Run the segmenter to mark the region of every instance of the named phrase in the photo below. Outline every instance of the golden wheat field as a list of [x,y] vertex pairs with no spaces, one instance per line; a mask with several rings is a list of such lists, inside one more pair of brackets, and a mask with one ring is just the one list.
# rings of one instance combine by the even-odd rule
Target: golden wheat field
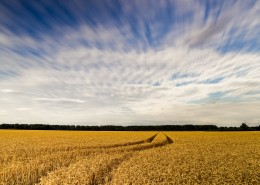
[[29,184],[50,185],[77,184],[113,184],[117,185],[124,184],[227,184],[260,184],[260,132],[142,132],[98,132],[76,131],[40,131],[0,130],[0,185],[25,185]]

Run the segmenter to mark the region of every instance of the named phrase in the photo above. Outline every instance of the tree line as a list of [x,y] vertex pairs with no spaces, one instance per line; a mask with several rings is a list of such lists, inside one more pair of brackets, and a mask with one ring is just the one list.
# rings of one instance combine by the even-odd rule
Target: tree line
[[0,125],[0,129],[12,129],[33,130],[64,130],[91,131],[260,131],[260,126],[250,127],[247,124],[243,123],[238,127],[219,127],[215,125],[161,125],[153,125],[141,126],[137,125],[131,126],[121,126],[111,125],[93,126],[71,125],[59,125],[39,124],[2,124]]

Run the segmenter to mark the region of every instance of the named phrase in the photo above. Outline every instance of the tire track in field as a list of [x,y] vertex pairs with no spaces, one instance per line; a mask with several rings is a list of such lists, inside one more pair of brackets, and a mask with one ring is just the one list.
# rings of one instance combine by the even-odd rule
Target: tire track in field
[[[122,152],[137,151],[141,149],[142,149],[143,145],[150,143],[154,140],[159,133],[157,133],[146,139],[138,141],[122,143],[118,144],[111,145],[97,146],[93,146],[95,147],[90,146],[79,148],[73,148],[70,150],[66,151],[62,151],[62,153],[72,153],[75,151],[82,153],[80,154],[86,157],[94,153],[110,153],[107,155],[110,155],[114,153]],[[40,179],[43,177],[47,177],[45,176],[49,175],[47,174],[60,169],[50,169],[46,171],[46,173],[42,176],[38,177],[36,182],[34,183],[40,183]],[[70,168],[68,167],[78,162],[78,160],[76,160],[71,163],[66,165],[62,165],[61,163],[62,168]],[[145,147],[149,148],[152,146],[147,147],[147,146]],[[133,145],[137,145],[136,147]],[[133,147],[133,148],[131,147],[132,145]]]
[[[130,159],[135,155],[136,151],[143,151],[149,149],[161,147],[168,145],[173,143],[173,141],[170,137],[163,133],[162,133],[165,137],[166,139],[162,142],[144,146],[138,146],[131,149],[130,153],[127,154],[119,158],[112,160],[106,167],[106,168],[98,170],[96,173],[94,173],[91,180],[90,185],[98,185],[108,183],[112,181],[113,175],[112,177],[112,172],[118,168],[122,163]],[[151,139],[150,143],[152,142],[159,133],[158,133]]]
[[132,152],[127,154],[126,154],[119,158],[111,160],[111,162],[104,168],[100,169],[95,173],[92,174],[91,180],[89,184],[92,185],[97,185],[104,184],[106,182],[110,182],[112,180],[112,176],[111,174],[114,169],[118,168],[120,164],[134,156],[134,152]]
[[[141,145],[147,143],[151,143],[154,139],[159,133],[157,133],[146,139],[138,141],[122,143],[111,145],[95,146],[77,147],[66,147],[65,149],[61,149],[57,150],[51,152],[51,157],[52,156],[54,156],[57,154],[62,155],[66,155],[70,156],[74,154],[74,159],[76,156],[76,152],[77,152],[84,156],[88,156],[92,153],[104,152],[99,150],[106,149],[110,149],[114,148],[131,146],[136,145]],[[30,157],[32,158],[26,157],[22,158],[19,160],[27,161],[26,163],[33,161],[35,161],[35,157]],[[40,153],[36,155],[39,156],[44,156],[49,157],[50,155],[50,154],[42,154]],[[46,172],[47,173],[54,171],[57,169],[51,169]],[[66,164],[67,165],[62,165],[62,167],[67,167],[71,164]],[[71,163],[72,164],[78,162],[76,161],[75,161]],[[105,152],[109,152],[111,151],[107,151]],[[116,151],[112,151],[110,152],[114,152]],[[127,147],[126,150],[128,150]],[[8,165],[8,164],[9,163],[5,164]]]
[[[61,154],[64,153],[71,153],[74,151],[88,152],[88,154],[91,149],[105,149],[121,147],[127,146],[136,145],[147,143],[151,143],[153,140],[159,133],[157,133],[148,138],[143,140],[130,142],[116,144],[99,146],[80,146],[74,147],[74,146],[63,148],[56,149],[50,152],[53,155],[57,153]],[[18,160],[27,160],[25,161],[35,160],[35,156],[23,156]],[[37,154],[37,157],[42,156],[49,156],[49,154],[44,152],[39,151]],[[12,157],[10,157],[10,159],[5,161],[4,165],[8,165],[11,160],[12,162]],[[22,153],[24,153],[24,151],[19,152]]]
[[154,139],[159,133],[156,133],[156,134],[144,140],[137,141],[133,142],[129,142],[118,144],[104,146],[90,147],[88,148],[94,148],[92,149],[96,148],[101,149],[113,148],[127,146],[142,144],[147,143],[151,143]]
[[[97,172],[93,172],[93,175],[91,179],[91,183],[89,184],[104,184],[104,182],[108,181],[109,183],[112,179],[112,174],[111,176],[112,171],[120,166],[120,164],[134,156],[135,152],[154,148],[161,147],[172,143],[167,138],[162,142],[156,143],[152,143],[153,141],[159,133],[156,133],[156,134],[146,139],[140,141],[123,143],[114,145],[97,147],[92,148],[86,147],[85,150],[89,152],[89,149],[95,149],[91,152],[89,153],[94,153],[98,154],[105,153],[108,155],[118,154],[119,153],[127,153],[120,157],[111,160],[105,167],[101,167]],[[71,168],[69,167],[77,162],[78,161],[75,161],[69,165],[63,166],[64,170],[66,168]],[[48,174],[45,175],[38,178],[37,183],[41,184],[41,178],[48,176]],[[59,169],[55,169],[57,170],[53,170],[48,171],[48,173],[54,172],[55,174],[55,171],[59,171]]]
[[168,136],[164,133],[163,133],[169,143],[173,143],[174,142],[173,139]]

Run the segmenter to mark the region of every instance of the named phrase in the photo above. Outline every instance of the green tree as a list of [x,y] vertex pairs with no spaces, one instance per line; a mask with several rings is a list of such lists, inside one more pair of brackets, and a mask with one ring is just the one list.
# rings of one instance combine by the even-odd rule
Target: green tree
[[249,128],[249,127],[246,123],[242,123],[240,127],[242,130],[248,130]]

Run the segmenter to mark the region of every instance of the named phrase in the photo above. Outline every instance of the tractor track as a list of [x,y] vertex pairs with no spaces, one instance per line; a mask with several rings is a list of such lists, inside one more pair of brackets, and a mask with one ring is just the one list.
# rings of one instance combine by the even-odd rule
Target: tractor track
[[[73,153],[74,151],[78,151],[82,156],[87,157],[92,155],[90,154],[100,154],[105,153],[111,155],[113,155],[113,153],[124,152],[140,151],[141,150],[144,148],[151,148],[155,146],[156,148],[155,144],[154,146],[150,144],[159,133],[157,133],[152,136],[146,139],[138,141],[132,142],[123,143],[119,144],[112,145],[98,146],[92,147],[78,148],[74,148],[70,151],[62,151],[62,153]],[[42,176],[41,176],[37,179],[36,183],[40,183],[40,179],[43,177],[45,177],[50,173],[60,169],[51,169],[53,170],[48,170],[48,172]],[[64,168],[68,168],[72,165],[78,162],[80,160],[76,160],[71,163],[66,165],[61,165],[63,169]],[[76,157],[76,154],[73,155]]]
[[154,139],[159,133],[156,133],[156,134],[144,140],[137,141],[133,142],[129,142],[117,144],[112,145],[92,147],[87,147],[90,149],[96,149],[94,148],[102,149],[113,148],[127,146],[142,144],[147,143],[151,143]]
[[[107,184],[112,181],[113,178],[112,173],[115,170],[124,162],[130,159],[135,155],[137,151],[143,151],[149,149],[161,147],[168,145],[173,143],[173,141],[170,137],[163,133],[163,134],[166,138],[166,140],[162,142],[149,145],[142,146],[138,146],[134,148],[131,149],[130,153],[128,153],[119,158],[111,160],[111,161],[105,168],[98,170],[94,175],[93,173],[92,178],[90,184],[90,185],[94,185]],[[151,137],[150,144],[154,139],[159,133],[155,134],[157,135]]]
[[[109,155],[113,155],[113,153],[117,153],[119,152],[126,153],[120,157],[111,160],[106,166],[99,169],[95,172],[93,172],[93,174],[91,178],[90,184],[93,185],[108,183],[113,180],[112,179],[112,172],[118,168],[122,163],[132,158],[138,151],[142,151],[146,150],[165,146],[173,143],[173,141],[170,137],[163,133],[165,137],[165,140],[161,142],[157,143],[152,143],[156,137],[160,132],[146,139],[134,142],[129,142],[125,143],[106,146],[88,147],[80,149],[81,150],[85,150],[86,154],[87,154],[86,157],[91,155],[92,152],[92,154],[96,153],[98,154],[105,153]],[[72,165],[79,161],[77,160],[68,165],[64,165],[63,168],[68,168]],[[41,184],[40,180],[42,177],[46,177],[49,175],[47,174],[38,178],[37,183]],[[54,172],[59,169],[54,169],[56,170],[51,170],[47,173]]]

